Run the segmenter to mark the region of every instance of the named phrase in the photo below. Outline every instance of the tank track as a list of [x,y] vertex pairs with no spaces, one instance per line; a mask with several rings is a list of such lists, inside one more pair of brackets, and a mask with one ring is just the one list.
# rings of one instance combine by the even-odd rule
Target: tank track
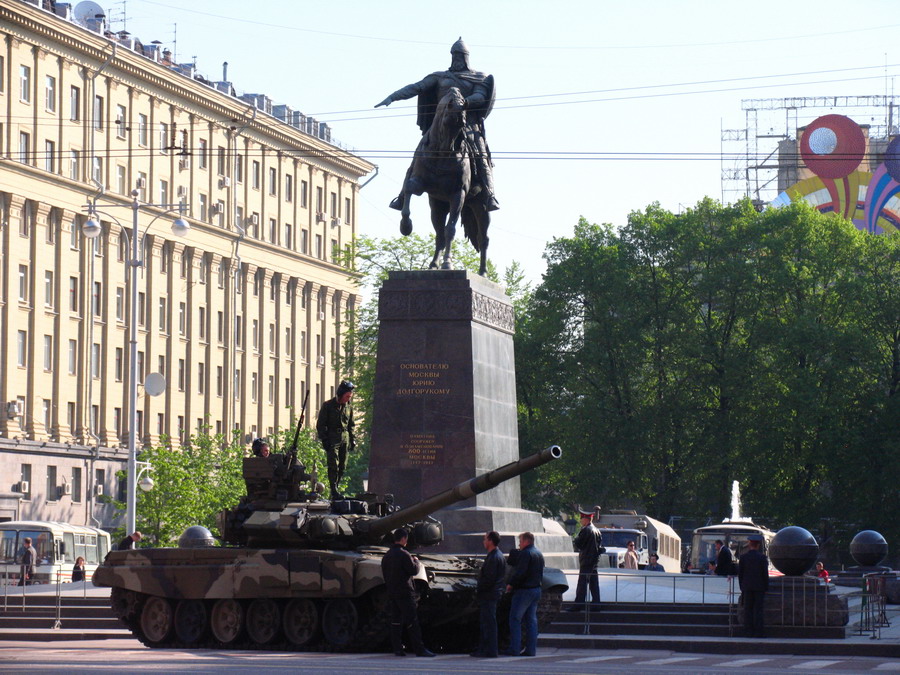
[[329,642],[321,635],[321,625],[318,637],[306,645],[296,645],[280,634],[278,639],[266,644],[257,644],[246,636],[246,631],[241,639],[227,644],[217,641],[207,628],[205,638],[191,643],[186,643],[178,639],[173,627],[167,638],[160,642],[154,642],[148,639],[141,626],[140,617],[144,606],[151,596],[135,592],[114,588],[111,594],[111,602],[114,613],[140,642],[150,648],[212,649],[317,652],[363,652],[384,651],[388,636],[388,613],[385,605],[366,598],[359,599],[371,607],[366,607],[363,614],[366,618],[358,629],[350,643],[346,645],[336,645]]

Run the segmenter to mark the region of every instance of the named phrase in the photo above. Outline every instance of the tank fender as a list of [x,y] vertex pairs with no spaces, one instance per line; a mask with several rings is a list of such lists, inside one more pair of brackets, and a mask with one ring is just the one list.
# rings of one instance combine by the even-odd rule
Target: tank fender
[[545,568],[542,580],[542,592],[564,593],[569,587],[565,574],[560,569],[554,568]]

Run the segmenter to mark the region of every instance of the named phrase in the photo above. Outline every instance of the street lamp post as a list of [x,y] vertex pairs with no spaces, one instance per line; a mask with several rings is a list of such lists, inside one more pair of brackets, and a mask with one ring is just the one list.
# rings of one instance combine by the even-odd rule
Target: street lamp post
[[[150,226],[161,216],[176,210],[183,213],[184,205],[152,204],[148,205],[167,209],[163,214],[159,214],[150,221],[139,238],[138,235],[140,203],[138,199],[140,191],[136,189],[131,192],[132,228],[130,239],[131,249],[131,257],[126,263],[126,283],[130,285],[129,342],[128,362],[129,366],[129,421],[127,471],[126,517],[126,536],[136,530],[136,498],[138,439],[137,420],[138,416],[137,405],[138,376],[137,339],[138,307],[137,268],[142,266],[139,243],[143,240]],[[82,227],[82,232],[88,239],[94,239],[102,233],[102,227],[95,217],[100,213],[95,202],[87,204],[89,218]],[[190,225],[180,216],[173,221],[172,231],[175,236],[183,237],[190,231]],[[109,215],[117,224],[122,225],[115,217]]]

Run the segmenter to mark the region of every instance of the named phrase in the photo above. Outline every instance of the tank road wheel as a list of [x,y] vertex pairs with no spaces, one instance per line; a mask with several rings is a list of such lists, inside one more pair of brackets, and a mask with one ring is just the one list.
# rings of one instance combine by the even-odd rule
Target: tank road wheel
[[160,645],[168,639],[172,631],[173,621],[173,612],[171,603],[167,599],[155,596],[149,598],[143,608],[140,619],[140,627],[148,643],[152,645]]
[[278,605],[273,599],[256,599],[251,602],[246,612],[246,626],[249,637],[257,644],[264,645],[273,641],[278,635],[281,624],[281,613]]
[[243,631],[244,611],[239,601],[232,599],[220,599],[213,606],[210,619],[210,626],[212,633],[216,640],[225,645],[230,645],[238,639]]
[[286,606],[283,616],[283,627],[285,635],[292,645],[299,647],[303,647],[309,644],[315,637],[318,631],[319,623],[318,610],[314,602],[308,599],[293,599]]
[[327,603],[323,612],[322,623],[323,632],[326,639],[333,647],[344,648],[350,646],[359,626],[359,615],[355,603],[349,599],[334,599]]
[[206,607],[201,600],[181,600],[176,607],[174,618],[174,627],[176,635],[181,642],[188,644],[193,644],[201,640],[206,633],[208,616]]
[[138,618],[138,614],[140,607],[140,595],[134,591],[116,587],[111,590],[111,606],[115,616],[130,626]]

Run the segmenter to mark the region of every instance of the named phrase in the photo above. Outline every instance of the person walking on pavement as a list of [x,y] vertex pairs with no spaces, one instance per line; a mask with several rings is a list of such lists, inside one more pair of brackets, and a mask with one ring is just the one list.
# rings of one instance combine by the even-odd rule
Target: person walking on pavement
[[500,542],[500,534],[494,530],[484,534],[483,545],[487,553],[479,574],[476,591],[479,609],[480,627],[480,641],[478,650],[470,655],[476,657],[494,658],[498,656],[498,640],[497,607],[504,590],[505,562],[499,546]]
[[408,531],[401,527],[393,533],[393,545],[383,556],[381,566],[389,603],[390,617],[390,640],[395,656],[406,656],[402,641],[403,631],[405,627],[417,657],[432,657],[436,655],[426,648],[423,642],[417,616],[416,603],[417,597],[413,579],[420,571],[420,564],[417,558],[409,553],[405,548],[408,542]]
[[761,552],[762,535],[754,534],[747,537],[749,548],[740,558],[738,565],[738,578],[741,591],[741,597],[744,607],[744,621],[745,637],[764,638],[764,602],[769,580],[767,556]]
[[521,634],[523,617],[525,622],[526,638],[525,648],[521,653],[526,656],[535,656],[538,632],[537,606],[540,599],[544,567],[544,557],[534,544],[534,535],[530,532],[524,532],[519,535],[519,551],[514,572],[507,586],[507,591],[512,593],[509,617],[510,641],[508,650],[504,655],[519,656],[521,649]]
[[323,404],[318,415],[316,427],[318,437],[325,450],[327,458],[330,493],[332,499],[342,499],[339,489],[346,465],[347,453],[355,449],[353,410],[350,404],[355,387],[352,382],[345,380],[338,385],[336,396]]
[[575,539],[574,545],[579,554],[579,574],[575,600],[576,606],[586,602],[588,588],[590,588],[591,604],[594,608],[599,608],[600,602],[599,580],[597,568],[602,542],[602,534],[598,528],[593,525],[593,512],[578,508],[582,527]]

